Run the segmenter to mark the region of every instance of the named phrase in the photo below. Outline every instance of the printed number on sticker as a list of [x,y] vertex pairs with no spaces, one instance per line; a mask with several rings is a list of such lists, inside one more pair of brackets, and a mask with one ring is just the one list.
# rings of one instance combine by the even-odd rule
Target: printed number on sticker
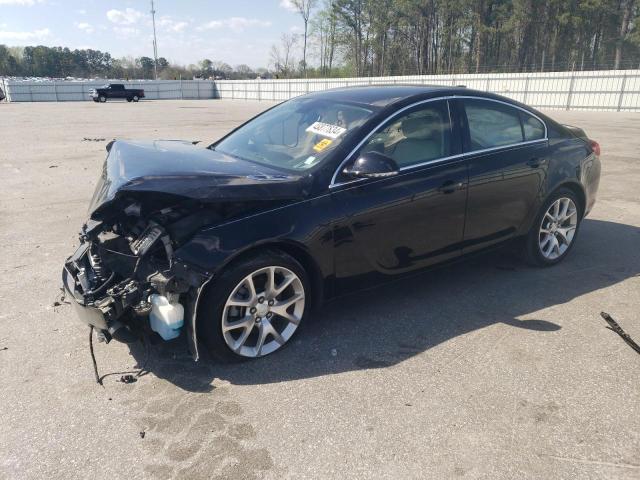
[[321,122],[315,122],[306,129],[306,131],[334,139],[338,138],[342,134],[346,131],[346,128],[341,127],[336,125],[329,124]]
[[321,152],[329,146],[332,142],[332,140],[328,139],[323,139],[313,146],[313,149],[318,152]]

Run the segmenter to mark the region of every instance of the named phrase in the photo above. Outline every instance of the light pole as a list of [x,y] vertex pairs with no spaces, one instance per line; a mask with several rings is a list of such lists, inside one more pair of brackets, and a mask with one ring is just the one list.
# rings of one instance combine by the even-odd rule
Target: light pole
[[157,42],[156,38],[155,15],[154,2],[155,1],[151,0],[151,9],[153,29],[153,40],[154,62],[154,77],[156,81],[157,79],[157,65],[158,61],[157,56]]

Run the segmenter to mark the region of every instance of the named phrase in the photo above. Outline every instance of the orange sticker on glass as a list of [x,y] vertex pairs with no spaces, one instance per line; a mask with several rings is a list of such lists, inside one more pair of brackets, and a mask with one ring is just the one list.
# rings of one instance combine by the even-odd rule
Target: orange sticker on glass
[[313,149],[318,152],[321,152],[329,146],[332,142],[332,140],[328,139],[323,139],[313,146]]

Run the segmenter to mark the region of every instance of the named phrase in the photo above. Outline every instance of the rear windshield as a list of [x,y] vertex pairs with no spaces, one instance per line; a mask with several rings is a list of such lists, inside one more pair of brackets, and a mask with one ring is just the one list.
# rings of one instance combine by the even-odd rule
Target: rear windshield
[[368,120],[374,113],[372,109],[357,105],[319,99],[298,99],[289,101],[275,107],[251,121],[215,145],[215,150],[246,160],[291,170],[305,170],[317,165],[351,133]]

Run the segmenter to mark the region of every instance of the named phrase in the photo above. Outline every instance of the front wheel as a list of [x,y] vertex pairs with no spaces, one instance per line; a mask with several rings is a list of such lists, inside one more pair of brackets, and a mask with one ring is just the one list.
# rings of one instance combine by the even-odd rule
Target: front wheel
[[574,244],[579,228],[582,215],[577,197],[572,190],[562,188],[555,192],[545,203],[541,209],[526,239],[526,258],[529,263],[536,266],[549,266],[558,263],[564,259]]
[[308,310],[309,286],[306,271],[294,258],[282,252],[276,251],[267,251],[230,267],[211,283],[198,312],[199,320],[199,330],[208,349],[212,356],[221,361],[236,361],[261,357],[273,353],[287,344],[298,330]]
[[101,103],[105,103],[107,100],[105,96],[101,96],[100,95],[99,100]]

